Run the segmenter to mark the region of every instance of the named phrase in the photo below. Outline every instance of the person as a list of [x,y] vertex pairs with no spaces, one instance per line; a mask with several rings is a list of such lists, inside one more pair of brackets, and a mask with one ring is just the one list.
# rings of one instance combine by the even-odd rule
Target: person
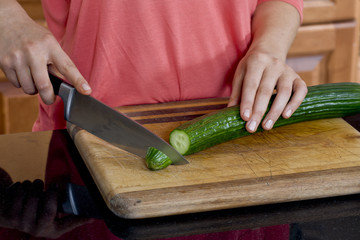
[[[288,119],[302,102],[307,92],[306,83],[285,62],[287,53],[295,36],[302,19],[303,4],[301,0],[246,0],[242,1],[202,0],[181,0],[167,1],[155,0],[143,1],[139,0],[123,1],[112,0],[106,1],[61,1],[43,0],[42,3],[49,30],[32,21],[16,0],[1,0],[0,5],[0,66],[9,81],[16,87],[21,87],[26,94],[38,93],[41,99],[39,116],[34,126],[33,131],[65,128],[62,101],[55,98],[47,72],[58,72],[82,94],[89,94],[112,107],[204,98],[229,97],[229,106],[239,104],[241,117],[247,122],[246,127],[249,132],[255,132],[260,124],[268,131],[280,116]],[[269,112],[265,115],[269,100],[275,90],[278,94]]]
[[[246,122],[247,131],[255,132],[260,124],[269,131],[280,115],[288,119],[301,103],[307,92],[306,84],[285,62],[286,56],[302,19],[302,0],[171,0],[114,0],[100,1],[42,0],[48,30],[32,21],[16,0],[0,0],[0,66],[9,81],[16,87],[22,88],[26,94],[39,94],[40,102],[40,112],[33,129],[35,131],[65,128],[62,100],[55,97],[48,75],[48,71],[60,74],[82,94],[88,94],[112,107],[124,105],[144,104],[205,98],[229,97],[229,106],[240,104],[240,115]],[[203,235],[201,239],[241,237],[246,233],[251,238],[263,239],[270,234],[278,239],[288,239],[288,225],[273,227],[266,236],[267,229],[229,232],[224,235]],[[277,96],[269,112],[265,115],[269,100],[275,89]],[[96,230],[91,223],[82,226],[90,231],[81,231],[82,234],[89,234]],[[199,239],[198,235],[191,239]]]

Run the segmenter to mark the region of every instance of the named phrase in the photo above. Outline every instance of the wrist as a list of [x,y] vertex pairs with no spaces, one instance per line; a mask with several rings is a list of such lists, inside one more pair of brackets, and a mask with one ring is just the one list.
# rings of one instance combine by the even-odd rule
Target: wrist
[[265,53],[284,61],[286,60],[287,53],[295,37],[300,24],[297,10],[292,5],[279,1],[266,1],[258,6],[254,14],[252,24],[252,42],[249,51],[252,52],[256,52]]
[[269,44],[271,43],[267,42],[263,44],[261,43],[252,43],[247,53],[248,54],[263,54],[268,55],[272,57],[280,60],[284,62],[286,61],[287,53],[287,49],[284,49],[284,47],[279,47],[274,44]]

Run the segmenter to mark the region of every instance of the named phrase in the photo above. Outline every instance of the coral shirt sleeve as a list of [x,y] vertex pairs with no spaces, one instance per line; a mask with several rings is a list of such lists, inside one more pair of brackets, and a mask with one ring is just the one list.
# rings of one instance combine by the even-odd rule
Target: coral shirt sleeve
[[[288,3],[295,7],[297,10],[299,14],[301,22],[302,22],[303,18],[303,0],[281,0],[280,1]],[[279,1],[279,0],[258,0],[258,4],[260,4],[264,2],[271,1]]]

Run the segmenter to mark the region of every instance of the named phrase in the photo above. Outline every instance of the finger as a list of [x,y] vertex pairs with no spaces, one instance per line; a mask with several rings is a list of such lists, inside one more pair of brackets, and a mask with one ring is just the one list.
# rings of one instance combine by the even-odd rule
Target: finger
[[246,127],[249,132],[255,132],[257,129],[268,107],[269,101],[274,91],[274,89],[279,75],[280,74],[275,71],[268,69],[264,71],[263,77],[259,86],[256,93],[255,100],[253,104],[253,112],[250,120],[247,122]]
[[300,105],[306,96],[308,91],[308,89],[305,82],[299,77],[300,78],[295,79],[293,83],[293,94],[289,102],[285,108],[282,114],[283,117],[285,118],[289,118],[296,110]]
[[286,81],[286,77],[282,76],[279,80],[277,87],[277,93],[269,111],[265,117],[262,123],[262,125],[263,129],[268,130],[272,129],[272,128],[274,124],[282,113],[289,100],[291,96],[292,90],[292,82],[288,81]]
[[14,79],[15,84],[17,85],[15,81],[17,81],[20,87],[23,89],[24,93],[29,94],[31,95],[36,93],[36,90],[34,86],[30,70],[26,61],[25,56],[21,53],[17,52],[16,55],[14,52],[12,63],[8,65],[14,67],[12,68],[16,75],[16,80]]
[[23,202],[26,197],[26,195],[24,189],[24,184],[19,182],[16,182],[8,188],[7,192],[6,201],[6,207],[7,205],[6,214],[7,219],[8,217],[9,223],[10,225],[15,228],[19,228],[21,223],[21,219],[23,206]]
[[47,63],[44,59],[44,61],[31,61],[31,63],[30,67],[33,79],[34,79],[34,83],[39,94],[44,103],[49,105],[54,103],[56,98],[52,85],[50,81],[47,67]]
[[22,226],[22,230],[28,233],[30,233],[35,229],[36,223],[37,212],[39,201],[43,192],[43,182],[40,180],[35,180],[31,185],[28,190],[27,199],[25,199],[23,210]]
[[44,195],[39,204],[38,213],[38,221],[37,221],[39,226],[45,226],[54,222],[57,212],[57,191],[54,189],[48,189],[50,190],[46,191]]
[[232,86],[232,89],[228,104],[228,107],[234,106],[238,104],[239,104],[240,100],[242,84],[245,73],[244,67],[241,65],[241,61],[234,75]]
[[20,84],[19,84],[15,70],[14,63],[11,57],[7,56],[8,57],[4,56],[6,57],[0,58],[0,66],[7,78],[15,87],[20,88]]
[[254,101],[255,101],[256,92],[257,92],[259,84],[263,74],[264,68],[263,66],[254,64],[248,64],[244,78],[243,86],[241,90],[240,112],[241,117],[245,121],[249,121],[252,115]]
[[91,93],[91,89],[89,85],[71,60],[62,50],[63,49],[58,49],[60,50],[55,51],[52,56],[54,66],[58,69],[61,74],[82,94],[88,95]]
[[17,78],[17,76],[15,70],[9,69],[3,69],[4,72],[8,81],[12,83],[16,88],[20,88],[21,86]]
[[30,233],[34,231],[36,227],[37,222],[36,221],[37,211],[39,203],[39,199],[40,200],[43,193],[44,184],[43,184],[41,180],[35,180],[31,185],[28,190],[27,197],[24,202],[23,210],[22,223],[21,229],[25,232]]
[[22,89],[26,94],[33,95],[37,93],[37,91],[34,85],[30,69],[27,67],[20,67],[22,68],[17,68],[16,71],[17,78]]

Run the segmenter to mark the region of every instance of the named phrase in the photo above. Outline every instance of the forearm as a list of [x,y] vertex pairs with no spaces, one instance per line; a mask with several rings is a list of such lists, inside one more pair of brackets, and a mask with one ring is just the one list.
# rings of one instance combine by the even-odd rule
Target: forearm
[[279,1],[267,1],[258,6],[253,17],[252,28],[252,32],[253,40],[249,50],[250,52],[255,51],[269,54],[274,57],[285,61],[289,49],[296,35],[298,28],[300,25],[300,16],[296,8],[287,3]]

